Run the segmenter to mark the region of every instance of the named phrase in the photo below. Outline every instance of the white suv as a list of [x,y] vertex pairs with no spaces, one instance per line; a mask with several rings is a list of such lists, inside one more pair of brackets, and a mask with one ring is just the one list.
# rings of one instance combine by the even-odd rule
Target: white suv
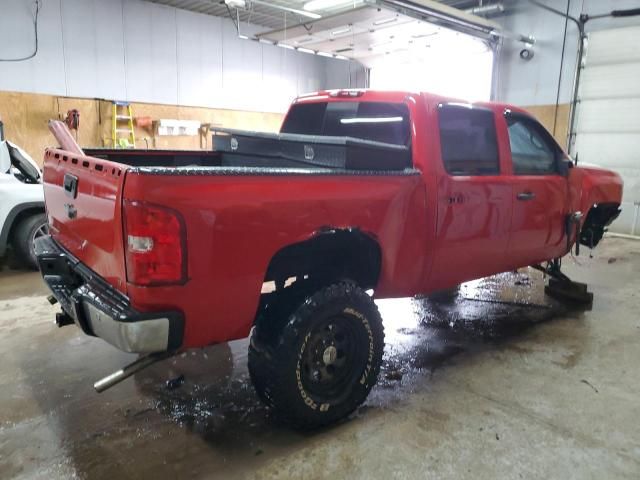
[[41,170],[31,157],[23,150],[6,140],[1,140],[0,145],[0,259],[4,256],[9,244],[18,256],[29,268],[37,269],[37,263],[33,248],[33,241],[40,236],[49,232],[45,212]]

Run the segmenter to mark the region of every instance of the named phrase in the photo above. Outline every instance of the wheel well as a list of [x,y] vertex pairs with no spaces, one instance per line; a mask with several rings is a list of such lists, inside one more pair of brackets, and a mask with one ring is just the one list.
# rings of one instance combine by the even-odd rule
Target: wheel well
[[357,229],[332,229],[323,231],[308,240],[284,247],[275,254],[270,262],[265,275],[265,282],[274,281],[277,289],[283,287],[286,280],[292,277],[297,279],[308,278],[325,284],[332,281],[347,278],[353,280],[362,288],[374,288],[377,284],[381,268],[381,250],[377,241],[370,236]]
[[8,244],[12,242],[14,235],[16,227],[25,219],[33,215],[46,213],[44,207],[35,206],[26,208],[17,213],[17,214],[13,219],[9,227],[7,239]]
[[587,216],[580,232],[580,243],[590,248],[597,246],[606,231],[606,229],[619,215],[621,211],[618,203],[603,203],[594,205],[588,211]]

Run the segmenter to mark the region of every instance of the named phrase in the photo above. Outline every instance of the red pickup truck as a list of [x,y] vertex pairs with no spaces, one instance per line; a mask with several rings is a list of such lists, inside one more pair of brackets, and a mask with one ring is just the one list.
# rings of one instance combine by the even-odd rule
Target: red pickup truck
[[618,174],[592,166],[576,167],[541,124],[520,108],[494,103],[465,103],[425,93],[344,90],[319,92],[297,98],[285,118],[280,134],[269,135],[227,130],[214,136],[215,151],[80,150],[61,128],[52,128],[63,148],[45,151],[44,186],[50,235],[37,241],[36,248],[42,275],[62,307],[57,324],[76,323],[84,332],[101,338],[124,351],[150,354],[96,386],[100,391],[153,360],[183,350],[251,336],[248,368],[259,396],[284,419],[301,428],[327,424],[347,415],[363,402],[377,379],[384,347],[383,325],[373,298],[403,297],[445,289],[469,280],[562,258],[576,242],[592,247],[600,241],[607,225],[618,216],[623,184]]

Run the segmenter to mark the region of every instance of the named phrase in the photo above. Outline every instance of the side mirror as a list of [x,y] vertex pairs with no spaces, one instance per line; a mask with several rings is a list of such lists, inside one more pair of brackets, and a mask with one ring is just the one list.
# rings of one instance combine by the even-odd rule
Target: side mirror
[[558,168],[558,173],[563,176],[567,177],[569,174],[570,169],[574,168],[574,164],[573,162],[570,158],[566,157],[563,156],[559,161]]

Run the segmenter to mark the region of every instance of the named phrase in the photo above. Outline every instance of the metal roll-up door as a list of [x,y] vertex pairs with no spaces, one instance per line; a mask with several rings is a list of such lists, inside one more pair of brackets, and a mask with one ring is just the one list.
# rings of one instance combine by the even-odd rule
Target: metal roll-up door
[[595,31],[589,34],[584,65],[579,88],[579,102],[576,112],[576,140],[574,151],[578,156],[579,163],[590,163],[616,171],[622,176],[624,183],[622,213],[609,230],[615,232],[636,235],[640,235],[640,52],[638,44],[640,37],[640,26]]

